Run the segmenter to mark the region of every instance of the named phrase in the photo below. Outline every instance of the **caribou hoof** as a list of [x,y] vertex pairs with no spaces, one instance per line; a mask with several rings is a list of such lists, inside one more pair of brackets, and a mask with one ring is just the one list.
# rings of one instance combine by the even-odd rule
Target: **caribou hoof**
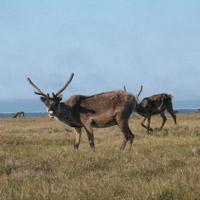
[[147,132],[148,135],[152,135],[153,133],[153,129],[151,128],[149,128]]

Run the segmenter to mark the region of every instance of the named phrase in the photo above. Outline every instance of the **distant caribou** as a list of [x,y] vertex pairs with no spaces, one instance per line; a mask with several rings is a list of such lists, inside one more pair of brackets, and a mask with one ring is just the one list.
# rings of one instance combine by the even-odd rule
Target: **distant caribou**
[[196,113],[200,113],[200,108],[199,110],[198,108]]
[[69,84],[73,78],[74,74],[72,73],[69,79],[62,89],[59,90],[56,94],[52,93],[52,97],[44,93],[27,77],[28,82],[38,91],[34,94],[41,95],[40,100],[45,103],[46,107],[49,117],[53,117],[58,120],[65,123],[74,128],[75,139],[74,142],[74,148],[78,149],[80,143],[81,133],[82,126],[86,131],[91,149],[95,150],[94,138],[93,131],[93,127],[99,128],[110,127],[108,126],[118,125],[124,137],[124,140],[121,146],[121,150],[123,150],[128,142],[130,151],[134,138],[134,136],[129,127],[128,122],[131,114],[136,107],[137,99],[140,94],[141,90],[138,95],[134,95],[125,91],[119,90],[109,92],[105,92],[89,96],[81,95],[74,95],[70,97],[67,101],[61,102],[63,97],[61,94]]
[[[142,101],[137,103],[135,110],[139,115],[143,116],[143,118],[141,122],[141,124],[146,130],[147,128],[147,134],[149,134],[153,132],[153,130],[154,129],[150,128],[150,124],[152,115],[160,114],[163,120],[163,122],[160,128],[158,129],[160,130],[163,128],[165,123],[166,123],[167,119],[164,112],[165,112],[166,109],[172,117],[174,121],[175,125],[177,123],[176,118],[175,111],[174,113],[172,102],[172,95],[165,93],[160,93],[162,94],[158,94],[144,98]],[[144,124],[144,123],[146,119],[148,119],[148,123],[146,127]],[[124,85],[124,89],[126,92],[126,89]]]
[[25,116],[23,111],[19,112],[16,112],[18,113],[14,114],[13,118],[21,118]]
[[179,112],[178,109],[174,109],[174,112],[175,114]]

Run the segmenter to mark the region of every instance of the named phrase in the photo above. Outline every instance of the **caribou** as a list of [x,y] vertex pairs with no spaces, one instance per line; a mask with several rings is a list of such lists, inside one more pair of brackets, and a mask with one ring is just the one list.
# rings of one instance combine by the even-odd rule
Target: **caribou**
[[87,134],[89,143],[91,148],[95,151],[93,128],[104,128],[116,125],[119,127],[123,135],[124,139],[120,149],[123,150],[128,142],[128,148],[130,152],[134,137],[134,135],[130,129],[128,124],[131,114],[136,107],[138,97],[142,91],[140,91],[137,96],[122,90],[118,90],[96,94],[88,96],[82,95],[74,95],[70,97],[67,101],[61,102],[63,96],[61,94],[70,83],[74,75],[73,72],[65,85],[56,93],[52,93],[52,96],[44,93],[32,82],[30,78],[27,78],[28,82],[38,91],[34,93],[41,96],[40,99],[46,106],[47,111],[50,118],[54,118],[74,128],[74,148],[78,149],[80,143],[82,128],[84,128]]
[[[141,122],[141,125],[147,130],[147,134],[151,134],[153,131],[153,130],[150,126],[151,118],[153,115],[160,114],[163,120],[161,127],[158,129],[160,130],[163,128],[167,120],[167,118],[164,112],[165,112],[166,109],[172,117],[174,121],[175,125],[177,123],[176,118],[175,112],[173,109],[172,100],[173,96],[169,94],[165,93],[159,93],[161,94],[157,94],[144,98],[140,103],[138,99],[138,101],[134,111],[140,115],[144,117],[143,118]],[[147,119],[148,119],[148,123],[147,126],[144,124],[146,120]],[[126,92],[126,89],[124,85],[124,89]],[[141,91],[143,87],[141,85]]]
[[24,115],[24,112],[22,111],[20,112],[16,112],[18,113],[14,114],[13,118],[21,118],[22,117],[23,119]]

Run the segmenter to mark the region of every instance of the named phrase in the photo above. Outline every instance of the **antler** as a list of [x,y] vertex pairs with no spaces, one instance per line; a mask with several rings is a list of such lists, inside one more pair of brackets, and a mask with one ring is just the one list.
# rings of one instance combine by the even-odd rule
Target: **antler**
[[[136,96],[139,97],[140,93],[141,94],[143,87],[141,84],[141,88],[139,92]],[[127,92],[126,88],[127,87],[123,86],[125,92]]]
[[34,92],[35,94],[45,96],[43,97],[47,97],[47,95],[42,92],[31,80],[29,77],[27,78],[28,82],[39,92]]
[[71,73],[71,75],[68,81],[64,86],[63,88],[58,91],[55,95],[56,96],[57,96],[68,86],[72,79],[74,75],[74,73]]
[[[32,82],[30,78],[27,78],[28,82],[39,92],[34,92],[35,94],[44,96],[45,97],[49,97],[49,94],[45,94]],[[56,94],[52,93],[54,98],[55,98],[68,86],[72,79],[74,75],[74,73],[72,73],[68,81],[64,86],[63,88],[59,90]]]
[[141,93],[143,88],[143,85],[141,85],[141,88],[137,96],[138,98]]

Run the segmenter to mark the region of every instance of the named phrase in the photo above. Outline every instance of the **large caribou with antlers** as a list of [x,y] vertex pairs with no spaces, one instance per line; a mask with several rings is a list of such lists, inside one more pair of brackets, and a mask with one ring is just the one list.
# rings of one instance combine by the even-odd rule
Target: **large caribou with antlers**
[[122,151],[128,142],[130,151],[133,142],[134,136],[129,127],[128,123],[130,116],[132,112],[135,108],[137,99],[141,91],[140,91],[138,95],[134,95],[125,91],[119,90],[97,94],[89,96],[81,95],[74,95],[70,97],[67,101],[61,102],[63,97],[61,94],[69,84],[73,78],[74,74],[72,73],[69,79],[62,89],[59,90],[56,94],[52,93],[52,97],[44,93],[28,78],[29,83],[38,91],[34,93],[41,96],[41,101],[45,103],[46,107],[49,117],[53,117],[60,121],[65,123],[74,128],[74,133],[75,137],[74,144],[74,148],[78,149],[80,142],[81,134],[81,130],[82,126],[85,129],[88,136],[89,143],[92,149],[95,150],[94,138],[93,131],[93,127],[99,128],[110,127],[108,126],[118,125],[124,137],[124,140],[121,146]]

